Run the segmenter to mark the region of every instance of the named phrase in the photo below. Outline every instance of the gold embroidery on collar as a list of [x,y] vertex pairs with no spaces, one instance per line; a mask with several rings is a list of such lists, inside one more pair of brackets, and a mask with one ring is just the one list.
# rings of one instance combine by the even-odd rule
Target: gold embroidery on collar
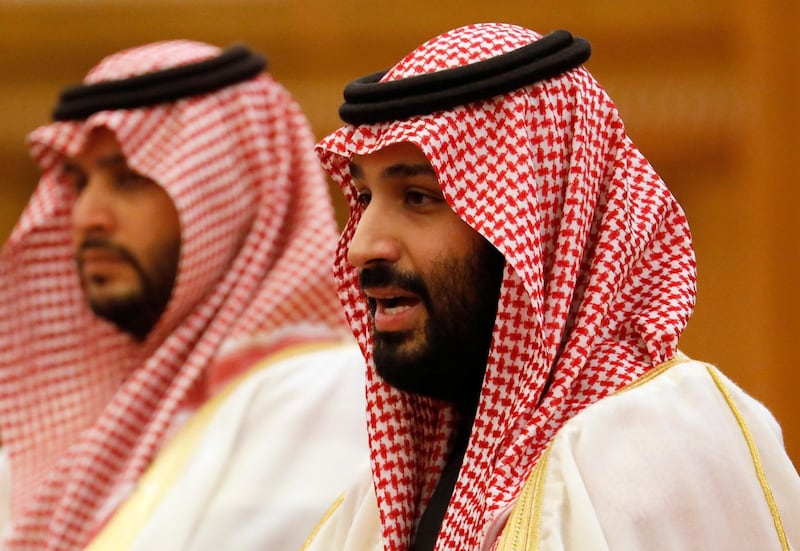
[[539,549],[542,503],[544,488],[544,483],[550,450],[548,446],[525,483],[498,542],[497,551],[535,551]]
[[644,374],[639,378],[633,381],[618,391],[617,394],[636,388],[646,383],[659,376],[672,367],[678,364],[690,361],[689,357],[680,354],[656,366]]

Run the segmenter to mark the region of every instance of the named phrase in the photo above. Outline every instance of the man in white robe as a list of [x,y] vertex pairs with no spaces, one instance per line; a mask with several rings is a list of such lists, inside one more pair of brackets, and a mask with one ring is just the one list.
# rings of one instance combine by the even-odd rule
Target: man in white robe
[[339,495],[368,456],[364,426],[363,360],[343,321],[330,267],[338,233],[326,181],[313,150],[314,140],[307,121],[291,95],[264,70],[264,59],[241,44],[224,50],[210,45],[182,40],[150,44],[118,52],[100,61],[80,84],[62,92],[52,122],[29,135],[29,147],[42,172],[40,183],[0,255],[0,430],[10,475],[9,520],[2,549],[72,550],[87,549],[297,549],[332,500]]
[[562,30],[544,36],[512,24],[479,24],[448,31],[418,47],[389,70],[358,79],[346,87],[340,117],[348,124],[317,144],[322,163],[347,196],[352,211],[336,256],[340,299],[368,363],[367,399],[372,471],[333,509],[307,542],[307,550],[467,550],[792,549],[800,545],[800,480],[783,447],[780,430],[768,411],[712,367],[680,354],[677,343],[695,300],[695,262],[687,219],[668,188],[627,136],[616,107],[582,64],[590,55],[589,43]]

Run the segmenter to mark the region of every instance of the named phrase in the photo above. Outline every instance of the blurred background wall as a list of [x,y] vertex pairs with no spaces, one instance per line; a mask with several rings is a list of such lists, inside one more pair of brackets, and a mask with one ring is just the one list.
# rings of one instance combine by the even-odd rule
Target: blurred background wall
[[[772,410],[783,426],[785,439],[796,466],[800,457],[800,416],[797,403],[800,376],[793,360],[800,309],[800,291],[795,283],[800,262],[799,197],[795,165],[798,154],[800,49],[800,3],[795,0],[573,0],[488,2],[471,0],[214,0],[0,0],[0,236],[6,240],[38,177],[24,147],[24,134],[47,120],[60,88],[78,81],[99,58],[122,48],[160,39],[193,38],[225,46],[243,40],[267,55],[272,73],[296,95],[319,138],[338,126],[337,110],[343,86],[353,78],[386,68],[425,39],[462,24],[484,21],[513,22],[544,32],[565,28],[590,40],[594,53],[587,65],[616,101],[632,137],[685,207],[693,230],[698,255],[699,289],[696,312],[681,343],[684,352],[714,363]],[[346,215],[337,191],[333,190],[341,222]]]

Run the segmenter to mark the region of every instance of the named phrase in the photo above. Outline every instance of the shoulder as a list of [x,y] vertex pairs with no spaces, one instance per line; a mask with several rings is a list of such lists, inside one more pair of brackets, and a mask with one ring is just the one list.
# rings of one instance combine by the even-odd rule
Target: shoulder
[[155,485],[162,489],[163,498],[154,505],[132,549],[224,549],[235,541],[237,549],[297,549],[333,500],[356,479],[361,464],[369,460],[365,415],[363,360],[355,344],[327,345],[319,346],[297,346],[259,358],[244,374],[232,381],[191,417],[169,446],[179,451],[180,463],[171,462],[165,454],[155,464],[162,463],[173,476],[156,480]]
[[611,548],[654,548],[654,540],[667,548],[684,545],[717,546],[724,542],[752,543],[753,548],[763,548],[764,541],[777,542],[775,525],[795,523],[800,515],[800,481],[783,447],[777,423],[766,409],[710,365],[682,357],[618,393],[593,404],[565,424],[551,443],[545,465],[541,466],[538,510],[545,538],[572,539],[594,534]]
[[253,391],[263,394],[269,394],[269,399],[272,405],[285,399],[298,404],[322,401],[327,403],[346,400],[363,415],[366,407],[365,398],[365,381],[366,369],[364,359],[356,343],[348,342],[334,344],[328,343],[314,346],[302,345],[262,359],[249,370],[249,385]]
[[334,344],[330,343],[295,346],[258,359],[238,381],[234,381],[221,394],[220,414],[225,409],[224,418],[239,417],[239,425],[255,438],[275,432],[301,434],[322,426],[332,431],[331,438],[344,436],[360,438],[366,432],[365,363],[357,344],[347,341]]
[[231,389],[241,386],[246,380],[250,385],[252,380],[285,377],[289,371],[288,382],[312,375],[315,370],[324,367],[326,372],[330,374],[333,370],[344,371],[343,376],[363,376],[365,363],[360,350],[351,335],[343,336],[326,328],[313,325],[291,325],[269,333],[258,332],[225,340],[206,371],[204,392],[195,400],[199,403],[215,399],[219,393],[231,394]]
[[232,384],[231,394],[267,393],[272,395],[269,399],[276,399],[284,396],[292,398],[291,394],[302,391],[302,395],[307,399],[330,391],[363,394],[365,378],[365,362],[357,345],[349,341],[335,343],[304,344],[292,347],[255,359],[239,381]]
[[778,424],[766,408],[743,391],[711,365],[684,357],[631,386],[590,406],[565,424],[552,443],[552,451],[568,453],[599,484],[609,480],[608,492],[622,479],[632,486],[662,484],[665,495],[686,491],[673,483],[682,480],[690,481],[697,489],[726,484],[727,477],[751,478],[764,455],[786,457]]
[[587,432],[597,433],[606,441],[613,441],[626,449],[633,444],[634,438],[652,440],[651,445],[658,447],[674,445],[690,446],[694,456],[713,444],[729,439],[743,445],[742,430],[749,427],[758,429],[759,437],[773,440],[782,446],[780,428],[771,413],[760,403],[742,390],[713,366],[681,355],[673,361],[667,363],[615,394],[588,407],[565,424],[557,438],[571,440],[578,434],[585,438]]

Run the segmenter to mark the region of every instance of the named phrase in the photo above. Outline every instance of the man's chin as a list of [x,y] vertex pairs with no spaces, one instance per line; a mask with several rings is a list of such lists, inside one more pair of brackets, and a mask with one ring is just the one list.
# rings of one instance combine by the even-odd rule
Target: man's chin
[[479,352],[465,354],[465,350],[474,348],[463,343],[450,343],[444,344],[421,337],[415,339],[408,336],[404,340],[397,334],[392,334],[391,339],[381,338],[376,334],[373,352],[373,360],[376,372],[384,382],[395,389],[468,408],[479,393],[486,362],[486,355]]
[[89,301],[89,306],[96,316],[114,325],[140,342],[144,340],[159,317],[160,312],[154,312],[148,303],[144,302],[140,296],[129,296],[123,297],[116,297],[112,298],[106,297],[102,300]]
[[414,331],[394,331],[392,332],[378,332],[374,333],[374,346],[373,350],[376,363],[380,362],[384,364],[396,365],[401,365],[405,364],[413,367],[419,360],[424,355],[426,343],[415,337]]
[[84,294],[87,302],[92,311],[100,317],[113,317],[116,312],[134,310],[142,305],[144,297],[140,286],[123,282],[104,281],[106,282],[91,282],[84,284]]
[[420,381],[424,379],[424,373],[420,373],[422,365],[425,361],[426,353],[424,343],[414,342],[408,333],[394,333],[382,333],[375,336],[375,345],[373,349],[373,358],[376,370],[379,376],[390,385],[401,390],[413,392],[419,392]]
[[141,302],[141,294],[133,290],[125,289],[111,289],[107,288],[101,289],[95,289],[91,287],[84,290],[89,307],[98,314],[102,312],[113,311],[120,309],[125,309],[130,305],[134,305]]

